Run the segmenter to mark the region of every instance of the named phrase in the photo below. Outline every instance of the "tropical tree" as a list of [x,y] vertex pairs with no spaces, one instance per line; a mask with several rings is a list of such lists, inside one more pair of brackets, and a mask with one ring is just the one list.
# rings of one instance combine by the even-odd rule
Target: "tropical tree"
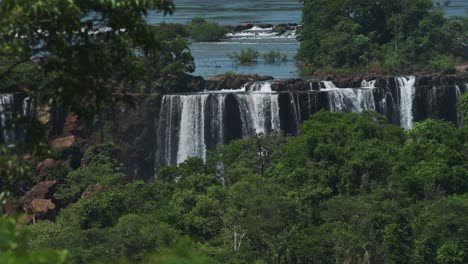
[[84,1],[50,0],[33,1],[25,0],[19,1],[5,0],[0,2],[0,57],[4,66],[0,73],[1,80],[20,67],[26,65],[32,65],[42,81],[27,87],[26,91],[34,94],[39,102],[52,106],[65,106],[75,113],[90,116],[100,111],[105,103],[111,100],[111,93],[117,88],[128,82],[135,82],[145,70],[137,60],[141,56],[154,56],[166,48],[152,29],[144,19],[152,9],[159,10],[165,14],[170,14],[175,10],[171,0],[153,0],[149,1],[127,0]]

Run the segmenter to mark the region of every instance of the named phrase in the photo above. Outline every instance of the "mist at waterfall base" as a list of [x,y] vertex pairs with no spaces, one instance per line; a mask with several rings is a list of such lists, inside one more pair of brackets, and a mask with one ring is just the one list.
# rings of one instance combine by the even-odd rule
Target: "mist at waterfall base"
[[337,88],[332,81],[320,82],[320,90],[312,90],[312,81],[310,84],[311,90],[299,92],[273,92],[271,88],[272,82],[251,82],[236,90],[211,91],[189,94],[166,95],[162,98],[157,135],[156,172],[161,167],[166,165],[179,164],[190,157],[197,157],[205,159],[208,151],[215,149],[217,144],[225,144],[234,139],[252,136],[258,134],[284,133],[294,135],[299,133],[300,124],[322,109],[338,112],[352,112],[375,111],[387,117],[390,122],[406,129],[412,128],[414,122],[429,118],[443,119],[450,121],[458,126],[462,126],[461,117],[457,110],[457,103],[460,95],[466,87],[461,88],[457,86],[450,88],[444,101],[440,102],[440,91],[435,87],[428,91],[419,91],[419,96],[422,100],[416,98],[417,90],[415,86],[416,78],[412,76],[391,78],[396,89],[387,83],[386,87],[375,87],[376,80],[367,81],[363,80],[360,88]]

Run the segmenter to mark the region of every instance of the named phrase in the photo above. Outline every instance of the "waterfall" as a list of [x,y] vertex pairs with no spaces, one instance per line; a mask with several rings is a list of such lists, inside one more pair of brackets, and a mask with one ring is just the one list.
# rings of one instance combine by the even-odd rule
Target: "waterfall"
[[338,89],[333,89],[328,92],[328,97],[330,109],[331,111],[344,112],[361,112],[371,110],[375,110],[375,103],[373,94],[371,89],[363,89],[341,88],[336,88]]
[[34,103],[31,97],[27,97],[23,94],[15,93],[17,94],[0,94],[0,143],[11,145],[25,141],[28,134],[29,127],[31,126],[31,120],[34,116]]
[[408,77],[397,77],[396,79],[399,87],[400,101],[400,125],[406,129],[411,129],[413,125],[413,103],[415,92],[415,76],[410,76]]
[[279,104],[278,100],[279,96],[278,94],[262,93],[246,93],[244,94],[236,94],[239,105],[242,124],[242,132],[244,137],[250,136],[254,133],[259,134],[266,134],[272,132],[278,132],[280,127],[279,114]]
[[361,87],[366,88],[375,88],[375,86],[376,80],[374,80],[368,81],[364,79],[361,83]]
[[259,82],[252,82],[245,85],[246,91],[267,92],[272,92],[271,86],[271,82],[269,81],[261,81]]
[[181,104],[182,110],[180,126],[179,142],[177,156],[177,163],[180,163],[184,161],[189,157],[200,157],[204,159],[206,158],[205,133],[205,110],[208,94],[203,94],[199,95],[191,95],[181,96]]
[[[167,165],[181,163],[190,157],[199,157],[205,159],[208,150],[214,149],[216,145],[225,143],[225,129],[226,101],[227,95],[231,94],[237,103],[239,116],[241,124],[242,136],[247,137],[255,133],[260,134],[266,134],[280,131],[280,119],[279,94],[260,92],[232,92],[218,93],[203,93],[184,95],[167,95],[162,98],[158,127],[156,162],[156,168]],[[261,85],[255,84],[259,91],[267,89]]]
[[11,123],[13,118],[14,104],[14,94],[0,94],[0,126],[2,130],[3,143],[7,145],[14,144],[15,140],[15,135],[14,131],[11,127],[12,125]]
[[337,88],[332,81],[323,81],[322,83],[325,89],[330,89]]
[[174,146],[178,146],[178,132],[180,120],[180,108],[181,110],[180,96],[174,95],[165,95],[162,100],[159,118],[158,134],[157,143],[158,144],[156,156],[156,163],[159,165],[168,165],[177,163],[177,157],[174,153],[174,148],[177,150]]
[[[215,149],[217,144],[225,144],[234,139],[251,136],[255,134],[266,134],[278,132],[282,129],[286,132],[294,135],[298,133],[301,122],[322,108],[327,108],[332,111],[343,112],[361,112],[371,110],[375,110],[387,116],[392,123],[399,124],[406,129],[412,128],[413,118],[413,102],[415,94],[415,77],[395,77],[396,86],[375,87],[377,80],[363,80],[360,88],[338,88],[330,81],[321,82],[319,91],[273,92],[271,88],[272,82],[250,82],[235,90],[221,90],[217,91],[175,95],[165,95],[162,99],[158,124],[156,163],[156,169],[166,165],[179,164],[190,157],[197,157],[205,159],[208,151]],[[428,94],[430,102],[429,116],[436,118],[454,117],[453,108],[448,109],[440,116],[436,107],[439,99],[434,89]],[[2,95],[0,102],[0,110],[10,103],[11,98]],[[456,95],[458,99],[464,91],[464,87],[456,87]],[[2,112],[0,125],[4,126],[7,115]],[[458,124],[462,125],[461,116],[459,112],[456,117]]]

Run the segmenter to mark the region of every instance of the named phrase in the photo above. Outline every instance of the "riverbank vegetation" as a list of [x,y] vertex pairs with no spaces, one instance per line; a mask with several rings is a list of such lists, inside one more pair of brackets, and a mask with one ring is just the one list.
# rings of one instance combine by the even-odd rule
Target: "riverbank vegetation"
[[236,63],[244,64],[248,64],[257,63],[259,58],[262,58],[264,63],[275,63],[284,62],[288,60],[287,54],[282,53],[278,50],[272,50],[263,54],[254,49],[250,48],[241,49],[241,51],[228,54],[228,57]]
[[188,31],[191,38],[195,41],[201,42],[202,41],[218,41],[225,37],[225,36],[229,31],[226,27],[214,22],[210,22],[201,17],[197,17],[192,19],[188,26]]
[[241,49],[241,51],[228,54],[228,57],[234,61],[234,62],[244,64],[256,63],[260,55],[260,53],[256,50],[252,48],[247,48],[245,49]]
[[[372,112],[358,113],[336,113],[320,111],[302,125],[300,135],[294,138],[283,135],[260,135],[233,141],[209,154],[207,160],[192,158],[177,166],[164,167],[159,172],[157,180],[137,180],[126,175],[118,158],[119,148],[110,142],[87,147],[85,153],[81,153],[81,140],[61,138],[52,149],[43,131],[27,143],[0,147],[0,262],[11,263],[354,263],[468,263],[468,180],[468,128],[457,128],[448,122],[429,120],[418,123],[409,131],[387,123],[384,117]],[[40,111],[41,128],[53,129],[48,110],[76,113],[69,120],[70,129],[83,125],[76,120],[92,120],[90,127],[103,131],[102,120],[115,98],[128,92],[169,92],[194,66],[186,38],[191,34],[186,27],[174,24],[148,25],[143,17],[150,8],[169,13],[175,10],[171,1],[20,1],[2,0],[0,4],[0,87],[3,92],[19,91],[28,93]],[[425,1],[397,1],[406,5],[403,13],[400,5],[394,7],[368,6],[372,10],[363,9],[362,1],[311,1],[305,1],[305,8],[330,26],[327,31],[315,18],[306,17],[303,32],[301,54],[308,65],[336,69],[365,67],[371,62],[390,71],[416,69],[425,63],[441,70],[450,68],[451,62],[467,55],[458,41],[466,41],[465,19],[444,19],[439,11],[430,9]],[[468,124],[468,93],[460,101],[461,112]],[[261,56],[259,52],[252,50],[245,56],[254,62]],[[216,33],[220,29],[198,19],[200,29],[211,26]],[[92,134],[102,142],[111,139]],[[344,10],[328,4],[346,5]],[[132,126],[127,131],[146,129]],[[86,20],[88,14],[100,14]]]
[[[468,248],[463,240],[467,235],[468,223],[465,219],[468,213],[467,156],[467,130],[455,128],[452,124],[441,121],[428,120],[415,124],[414,128],[405,132],[402,128],[386,123],[385,118],[375,113],[334,113],[321,111],[302,125],[301,134],[294,138],[277,135],[259,136],[234,141],[210,154],[206,162],[197,158],[192,158],[179,165],[162,168],[156,181],[148,183],[126,179],[113,155],[118,151],[115,146],[108,144],[89,149],[84,157],[85,163],[79,168],[51,169],[41,175],[46,180],[56,180],[58,183],[51,196],[59,208],[54,215],[41,215],[36,223],[21,227],[26,234],[20,246],[28,252],[43,252],[50,263],[91,263],[133,263],[137,262],[174,263],[162,261],[175,258],[193,263],[197,260],[201,263],[332,263],[340,262],[367,263],[393,262],[398,263],[466,263]],[[2,232],[7,232],[8,220],[2,219]],[[14,259],[16,249],[10,248],[10,259]],[[468,99],[466,94],[462,100],[463,106]]]
[[311,73],[316,70],[333,72],[334,71],[381,71],[391,73],[398,73],[427,70],[449,72],[457,62],[468,60],[467,44],[468,40],[468,17],[457,17],[445,18],[441,8],[433,5],[432,0],[372,1],[337,1],[313,0],[304,2],[303,13],[303,23],[299,32],[299,38],[301,45],[298,57],[305,65],[305,70]]

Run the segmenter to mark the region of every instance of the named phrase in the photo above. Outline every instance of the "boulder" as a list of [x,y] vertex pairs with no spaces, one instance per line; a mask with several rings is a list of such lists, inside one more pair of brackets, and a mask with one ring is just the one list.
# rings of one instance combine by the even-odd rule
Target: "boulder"
[[34,199],[31,204],[32,205],[31,208],[33,214],[32,217],[33,222],[35,223],[37,218],[38,217],[46,214],[51,210],[55,209],[56,206],[55,205],[51,200],[52,199]]
[[27,208],[31,206],[33,200],[36,199],[43,199],[47,197],[47,195],[57,183],[55,180],[50,180],[52,181],[47,181],[41,182],[37,184],[29,191],[24,195],[22,200],[23,200],[24,207]]
[[48,181],[41,182],[37,184],[29,191],[22,197],[23,207],[24,211],[32,215],[33,222],[35,222],[37,217],[45,214],[50,210],[54,209],[55,205],[50,198],[51,198],[52,194],[52,190],[54,186],[58,183],[54,180]]
[[49,210],[55,209],[55,204],[50,200],[52,199],[34,199],[32,202],[32,208],[34,213],[37,214],[45,213]]
[[39,163],[36,167],[36,173],[39,175],[41,175],[43,171],[49,168],[53,168],[56,163],[56,161],[55,160],[51,158],[47,158]]
[[70,136],[59,138],[56,139],[51,142],[51,147],[54,149],[67,148],[71,147],[75,144],[76,140],[74,135]]

